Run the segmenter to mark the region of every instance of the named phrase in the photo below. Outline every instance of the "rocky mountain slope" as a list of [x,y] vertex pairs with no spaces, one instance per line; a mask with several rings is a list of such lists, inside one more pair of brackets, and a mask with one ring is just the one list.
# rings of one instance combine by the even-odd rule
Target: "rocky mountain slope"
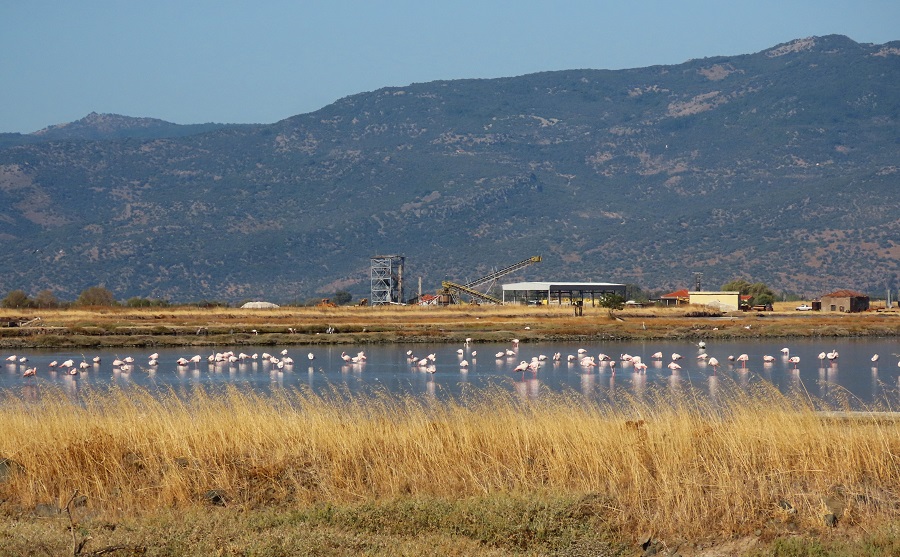
[[898,284],[900,236],[896,190],[900,167],[900,43],[860,44],[840,35],[797,40],[759,53],[628,70],[570,70],[496,79],[443,81],[385,89],[344,98],[316,112],[260,126],[226,126],[185,134],[154,124],[155,135],[115,138],[114,125],[99,139],[95,114],[74,137],[44,133],[19,142],[6,136],[0,147],[0,291],[52,289],[60,298],[72,298],[85,287],[101,283],[120,296],[162,297],[177,300],[262,298],[285,302],[347,289],[359,297],[369,295],[369,256],[394,253],[405,255],[407,284],[421,276],[425,291],[433,291],[443,279],[464,281],[535,254],[545,259],[512,279],[632,282],[651,290],[690,286],[696,271],[710,288],[737,277],[767,282],[777,290],[812,296],[837,287],[876,292]]

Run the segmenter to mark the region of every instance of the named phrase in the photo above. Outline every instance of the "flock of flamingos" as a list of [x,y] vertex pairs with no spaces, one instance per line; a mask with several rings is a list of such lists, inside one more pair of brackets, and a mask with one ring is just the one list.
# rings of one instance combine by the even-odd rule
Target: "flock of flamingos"
[[[180,357],[175,362],[178,368],[196,367],[205,360],[211,365],[243,363],[249,361],[267,362],[276,373],[292,367],[295,362],[284,348],[279,355],[224,352],[211,354],[207,357],[196,355],[189,358]],[[588,371],[596,367],[607,367],[614,375],[618,365],[622,368],[631,367],[634,373],[645,373],[648,367],[641,357],[622,353],[617,359],[601,353],[596,356],[586,354],[587,350],[580,348],[576,354],[567,354],[564,360],[571,365],[578,365]],[[85,357],[77,364],[72,358],[61,362],[53,361],[48,364],[49,370],[74,376],[100,365],[101,357],[94,357],[90,361]],[[546,360],[550,359],[554,362],[563,361],[563,355],[558,352],[549,357],[543,354],[532,357],[530,361],[522,360],[512,369],[512,373],[531,373],[536,375]],[[407,360],[413,369],[432,374],[436,372],[436,354],[432,353],[420,358],[410,350],[406,352]],[[465,354],[474,362],[477,356],[477,350],[469,350],[474,339],[466,338],[464,348],[457,349],[460,371],[467,371],[469,364]],[[38,371],[37,367],[28,367],[28,357],[12,355],[5,358],[8,366],[24,366],[23,377],[35,377]],[[517,360],[519,339],[511,339],[512,346],[496,353],[494,357],[497,361]],[[707,355],[705,342],[699,342],[697,359],[703,361],[716,372],[721,364],[717,358]],[[112,361],[114,372],[127,373],[134,369],[135,361],[131,356]],[[354,357],[342,351],[341,358],[346,366],[363,366],[366,361],[366,354],[360,350]],[[731,366],[738,364],[744,370],[750,358],[746,353],[737,356],[729,355],[727,360]],[[673,353],[667,367],[675,375],[681,368],[680,361],[685,357],[677,353]],[[781,348],[781,357],[798,369],[799,356],[791,356],[789,347]],[[839,357],[837,350],[818,354],[821,366],[827,361],[834,363]],[[149,355],[147,365],[144,369],[153,372],[159,365],[159,353]],[[662,352],[656,352],[650,358],[658,364],[665,358]],[[764,355],[764,364],[776,361],[776,356]],[[305,357],[311,362],[316,358],[310,351]],[[870,357],[874,365],[879,359],[879,354]]]

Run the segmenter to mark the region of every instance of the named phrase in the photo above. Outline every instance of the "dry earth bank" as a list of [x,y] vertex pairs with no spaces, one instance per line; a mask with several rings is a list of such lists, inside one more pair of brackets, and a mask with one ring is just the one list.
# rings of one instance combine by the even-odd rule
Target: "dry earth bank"
[[718,314],[699,307],[632,309],[612,312],[602,308],[586,308],[583,316],[575,317],[569,308],[497,306],[285,308],[266,310],[175,308],[158,309],[102,308],[59,310],[0,310],[0,344],[2,348],[121,346],[381,343],[404,342],[458,342],[470,337],[479,342],[502,341],[517,337],[524,342],[545,340],[716,339],[817,336],[821,337],[900,336],[900,312],[880,310],[857,314],[791,311],[792,304],[783,305],[774,312]]

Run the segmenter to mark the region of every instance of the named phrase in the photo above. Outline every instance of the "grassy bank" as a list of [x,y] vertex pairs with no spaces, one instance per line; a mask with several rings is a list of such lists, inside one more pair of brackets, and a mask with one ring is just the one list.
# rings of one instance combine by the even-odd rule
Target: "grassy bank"
[[781,305],[776,312],[719,314],[699,308],[647,308],[613,312],[600,308],[586,308],[584,316],[576,317],[565,307],[477,306],[424,307],[408,306],[313,308],[283,308],[271,310],[247,310],[227,308],[110,308],[51,310],[0,310],[0,323],[28,323],[28,326],[0,327],[0,348],[135,346],[173,346],[226,345],[459,342],[468,337],[480,342],[505,341],[517,337],[524,342],[546,340],[724,339],[786,337],[900,336],[900,311],[881,311],[858,314],[795,312],[790,305]]
[[716,408],[686,396],[680,400],[661,393],[607,407],[586,404],[580,397],[548,396],[526,403],[506,392],[494,391],[460,403],[389,397],[353,398],[339,393],[325,398],[301,391],[274,398],[231,391],[216,397],[200,391],[188,400],[137,393],[95,394],[78,403],[60,394],[46,394],[41,405],[28,404],[9,393],[0,405],[0,455],[9,458],[0,488],[0,511],[21,521],[20,530],[4,525],[7,541],[50,520],[58,524],[44,535],[45,544],[70,544],[70,537],[59,539],[59,523],[69,519],[54,512],[66,506],[76,491],[86,497],[69,505],[78,524],[75,534],[113,545],[148,548],[151,554],[197,554],[200,546],[235,555],[256,542],[272,549],[295,543],[319,544],[313,553],[423,554],[423,547],[445,547],[441,554],[491,554],[613,551],[620,542],[631,550],[643,535],[664,547],[690,548],[739,539],[770,545],[789,536],[806,535],[815,542],[864,534],[878,538],[876,555],[894,555],[899,546],[896,515],[900,506],[900,429],[894,421],[825,419],[807,402],[768,391],[720,397],[733,402]]

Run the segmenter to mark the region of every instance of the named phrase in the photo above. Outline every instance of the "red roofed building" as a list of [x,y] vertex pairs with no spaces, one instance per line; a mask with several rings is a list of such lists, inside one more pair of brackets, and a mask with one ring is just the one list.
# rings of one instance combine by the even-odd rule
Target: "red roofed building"
[[854,312],[860,312],[869,310],[869,297],[861,293],[844,289],[827,294],[820,297],[822,310],[827,311]]
[[683,289],[659,297],[661,303],[666,306],[675,306],[689,303],[690,297],[688,289]]

